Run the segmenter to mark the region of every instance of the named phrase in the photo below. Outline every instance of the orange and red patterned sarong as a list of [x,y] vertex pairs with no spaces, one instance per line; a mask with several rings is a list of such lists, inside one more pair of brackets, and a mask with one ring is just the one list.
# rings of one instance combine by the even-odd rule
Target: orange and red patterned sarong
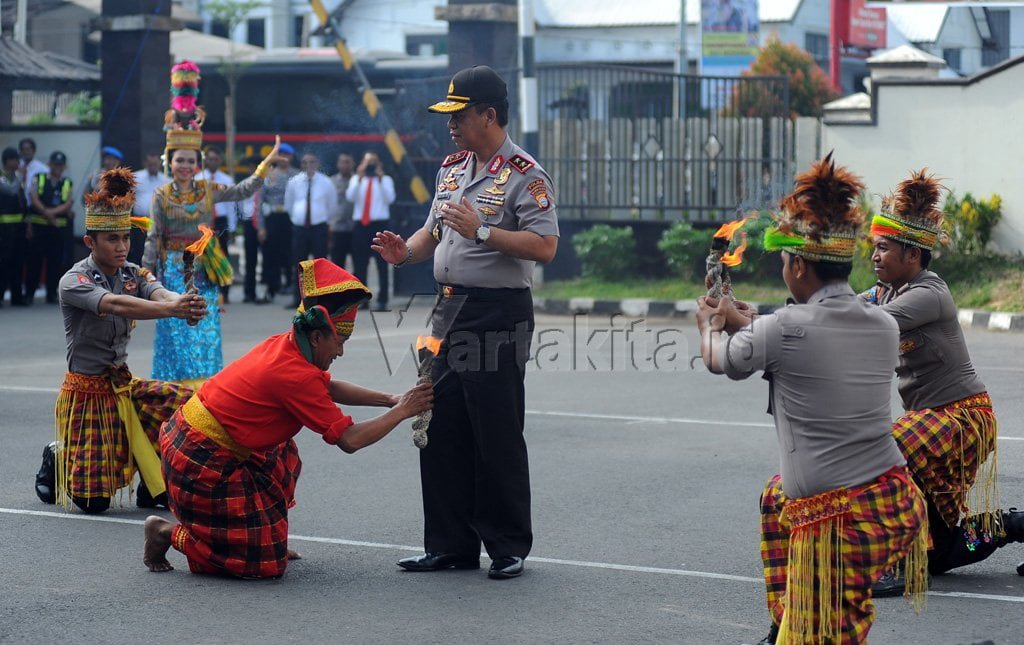
[[789,500],[782,491],[781,478],[777,475],[768,481],[761,498],[761,548],[769,611],[776,625],[782,625],[778,643],[863,643],[875,617],[870,586],[908,554],[908,591],[923,591],[927,541],[927,515],[925,499],[904,468],[899,466],[863,486],[846,490],[841,489],[798,500]]
[[66,374],[55,407],[57,439],[58,504],[69,505],[71,499],[111,498],[119,490],[131,484],[136,468],[130,449],[124,423],[119,412],[116,390],[125,390],[130,397],[145,435],[155,448],[160,425],[193,394],[190,389],[173,383],[134,378],[125,365],[103,375]]
[[280,577],[287,567],[288,509],[294,505],[294,489],[302,466],[294,439],[268,450],[247,451],[232,443],[194,397],[164,425],[160,434],[160,445],[170,509],[180,523],[172,530],[172,547],[186,555],[191,572],[247,578]]

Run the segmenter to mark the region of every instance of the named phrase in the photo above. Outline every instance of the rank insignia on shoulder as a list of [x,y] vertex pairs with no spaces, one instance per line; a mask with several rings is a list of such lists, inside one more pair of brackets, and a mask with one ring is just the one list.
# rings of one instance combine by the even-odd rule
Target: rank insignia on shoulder
[[479,207],[479,211],[486,216],[493,216],[497,214],[497,211],[489,206],[484,206]]
[[494,183],[496,185],[503,185],[507,183],[510,177],[511,173],[511,169],[507,167],[502,168],[497,178],[495,178]]
[[446,167],[457,163],[464,160],[468,156],[469,152],[466,150],[463,150],[456,152],[449,155],[444,159],[441,165],[442,167]]
[[535,163],[524,157],[521,155],[517,154],[508,159],[508,163],[517,170],[520,174],[524,174],[534,167]]
[[503,156],[499,154],[500,155],[496,155],[488,167],[488,173],[493,174],[497,173],[504,163],[505,160]]

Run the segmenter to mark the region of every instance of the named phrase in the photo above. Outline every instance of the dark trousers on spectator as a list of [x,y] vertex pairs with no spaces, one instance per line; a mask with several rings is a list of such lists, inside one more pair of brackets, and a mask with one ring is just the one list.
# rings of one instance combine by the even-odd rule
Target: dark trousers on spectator
[[132,263],[141,265],[141,261],[147,236],[147,232],[139,228],[133,226],[130,232],[130,249],[127,257],[127,261]]
[[376,234],[388,228],[388,221],[380,221],[371,221],[366,227],[359,222],[354,223],[352,242],[353,273],[362,283],[367,284],[369,260],[371,256],[375,259],[379,278],[379,285],[373,296],[374,300],[381,308],[388,304],[389,282],[389,264],[377,253],[370,248],[373,239]]
[[353,234],[350,229],[349,231],[335,231],[331,233],[331,245],[330,250],[331,262],[344,269],[347,256],[351,255]]
[[323,223],[307,227],[293,225],[292,236],[292,261],[293,283],[295,287],[293,302],[297,308],[301,297],[298,279],[298,263],[309,258],[323,258],[327,257],[328,233],[327,224]]
[[[260,250],[260,245],[258,239],[258,231],[253,225],[253,220],[242,220],[241,224],[244,234],[244,251],[245,255],[244,276],[244,298],[246,302],[256,300],[256,274],[258,258],[258,254]],[[264,262],[264,272],[266,272],[266,265]]]
[[45,261],[46,301],[52,303],[56,303],[58,298],[58,284],[63,274],[68,269],[63,264],[65,239],[66,235],[65,227],[33,224],[33,238],[29,243],[26,263],[25,284],[25,301],[31,303],[39,283]]
[[9,289],[11,293],[11,303],[15,305],[23,303],[23,283],[24,251],[26,246],[25,233],[25,225],[21,222],[15,223],[0,223],[0,303],[2,303],[5,293]]
[[267,287],[268,296],[272,297],[282,290],[282,278],[285,284],[289,283],[292,270],[291,262],[292,249],[291,234],[292,225],[288,213],[271,213],[265,218],[266,238],[263,248],[263,256],[264,262],[263,279]]

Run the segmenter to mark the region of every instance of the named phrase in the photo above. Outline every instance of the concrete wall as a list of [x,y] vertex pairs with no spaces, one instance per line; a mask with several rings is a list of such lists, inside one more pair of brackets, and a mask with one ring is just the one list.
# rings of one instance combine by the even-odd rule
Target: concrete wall
[[17,147],[18,141],[27,137],[35,140],[37,147],[36,158],[46,164],[51,153],[58,150],[66,154],[67,160],[66,176],[70,177],[74,186],[75,219],[76,235],[84,235],[84,210],[81,204],[81,196],[82,188],[89,176],[99,168],[100,134],[98,130],[40,130],[15,130],[4,132],[0,138],[0,147]]
[[921,83],[879,82],[873,89],[872,99],[876,114],[875,123],[866,125],[826,124],[822,129],[822,151],[834,148],[838,159],[863,176],[869,191],[877,195],[888,192],[912,170],[927,167],[943,178],[943,184],[961,195],[966,192],[985,197],[997,192],[1003,199],[1003,220],[995,232],[995,245],[1003,252],[1024,252],[1024,183],[1021,179],[1020,151],[1024,149],[1024,122],[1019,118],[1024,111],[1024,57],[1006,64],[993,72],[964,81]]

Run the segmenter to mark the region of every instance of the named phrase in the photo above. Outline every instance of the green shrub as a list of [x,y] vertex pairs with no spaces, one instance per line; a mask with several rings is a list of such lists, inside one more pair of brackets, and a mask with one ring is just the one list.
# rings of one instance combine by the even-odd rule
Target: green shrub
[[987,199],[978,199],[967,193],[959,200],[952,191],[948,196],[943,206],[944,218],[944,229],[949,237],[949,245],[957,254],[969,256],[985,255],[992,235],[992,231],[1002,217],[1002,201],[1000,195],[994,194]]
[[613,227],[606,224],[597,224],[587,230],[576,234],[572,241],[574,249],[583,264],[583,275],[614,281],[628,277],[636,262],[636,243],[632,227]]
[[95,95],[91,97],[87,95],[80,95],[70,102],[67,107],[67,113],[76,117],[79,123],[92,125],[99,124],[101,120],[102,114],[101,95]]
[[701,231],[694,229],[692,225],[684,221],[677,221],[664,231],[657,244],[657,248],[662,252],[669,268],[685,279],[693,279],[698,259],[706,256],[709,250],[710,236],[709,231]]

